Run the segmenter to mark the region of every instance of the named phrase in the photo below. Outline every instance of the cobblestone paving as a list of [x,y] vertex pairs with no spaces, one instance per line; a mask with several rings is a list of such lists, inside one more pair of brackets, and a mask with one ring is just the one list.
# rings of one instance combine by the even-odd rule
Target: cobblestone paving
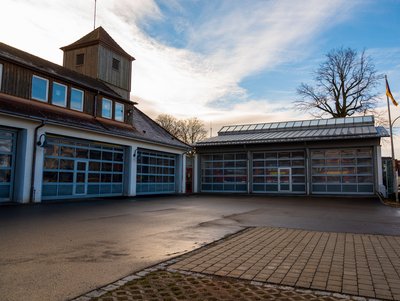
[[140,300],[155,300],[159,301],[178,300],[190,300],[194,301],[199,300],[264,300],[291,301],[299,301],[303,300],[316,301],[325,301],[348,300],[343,298],[318,294],[314,293],[310,291],[298,292],[292,289],[281,289],[270,286],[269,287],[261,284],[255,285],[248,282],[220,277],[206,277],[198,275],[185,275],[180,273],[176,273],[165,271],[156,271],[149,274],[140,279],[134,280],[119,288],[92,300],[103,301]]
[[266,282],[281,285],[285,285],[373,298],[378,298],[390,300],[400,300],[400,237],[393,236],[321,232],[290,229],[262,227],[248,229],[235,236],[219,242],[194,254],[190,254],[171,266],[172,269],[212,275],[233,277],[240,279]]

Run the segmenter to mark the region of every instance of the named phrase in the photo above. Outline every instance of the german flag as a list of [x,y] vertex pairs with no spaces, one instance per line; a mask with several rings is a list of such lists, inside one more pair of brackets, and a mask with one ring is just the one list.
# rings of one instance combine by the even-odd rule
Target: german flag
[[395,106],[398,106],[398,104],[394,98],[390,90],[389,84],[388,83],[387,78],[385,78],[386,84],[386,93],[387,97],[389,97],[392,101]]

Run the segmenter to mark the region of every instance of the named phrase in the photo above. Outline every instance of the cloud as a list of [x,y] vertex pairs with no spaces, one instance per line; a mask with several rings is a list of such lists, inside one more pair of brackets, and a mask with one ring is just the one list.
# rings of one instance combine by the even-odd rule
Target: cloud
[[[97,25],[102,25],[124,49],[137,59],[133,63],[132,97],[139,100],[139,107],[153,118],[160,113],[167,113],[182,118],[194,116],[216,123],[230,123],[277,120],[276,118],[291,119],[295,116],[288,107],[293,99],[288,98],[279,101],[266,99],[253,99],[241,84],[245,78],[265,70],[270,70],[281,64],[295,61],[312,48],[310,42],[328,26],[332,26],[346,18],[356,2],[349,3],[343,0],[273,1],[236,1],[204,2],[168,1],[157,2],[152,0],[133,1],[123,0],[97,0]],[[62,52],[55,50],[75,41],[93,29],[93,17],[94,1],[38,0],[34,1],[6,0],[2,6],[7,12],[0,20],[0,27],[12,29],[1,31],[1,40],[16,47],[61,64]],[[184,32],[184,47],[178,48],[165,44],[155,36],[150,36],[146,30],[153,24],[164,24],[172,21],[175,29]],[[194,7],[203,9],[194,21],[188,11]],[[178,17],[170,19],[160,7],[172,9]]]
[[[178,116],[190,115],[223,117],[228,109],[233,109],[236,103],[244,103],[252,101],[247,92],[240,84],[243,79],[253,74],[291,60],[296,60],[298,56],[304,53],[304,48],[310,40],[327,26],[336,23],[337,11],[342,10],[342,17],[354,6],[342,1],[309,1],[298,3],[291,1],[258,1],[250,2],[245,5],[238,1],[230,1],[229,4],[213,5],[213,11],[207,10],[207,18],[193,24],[186,29],[188,39],[186,49],[179,49],[165,45],[143,34],[132,37],[132,50],[137,60],[134,64],[133,87],[133,95],[146,100],[146,107],[152,106],[151,112],[164,112]],[[251,117],[252,111],[240,112]]]

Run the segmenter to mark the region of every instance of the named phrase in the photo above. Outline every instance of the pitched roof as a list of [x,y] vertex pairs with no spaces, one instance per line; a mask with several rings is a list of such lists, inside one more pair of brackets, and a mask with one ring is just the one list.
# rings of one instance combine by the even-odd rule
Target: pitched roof
[[0,42],[0,58],[4,59],[31,69],[39,71],[52,77],[80,85],[100,92],[111,97],[115,97],[119,99],[123,99],[122,97],[104,83],[91,77],[82,74],[46,60],[8,45]]
[[165,146],[173,147],[184,150],[190,149],[191,147],[177,139],[155,123],[152,119],[136,108],[132,111],[133,117],[133,124],[128,124],[102,118],[97,118],[91,115],[63,108],[48,104],[0,93],[0,113],[6,114],[14,116],[19,116],[23,118],[44,121],[49,124],[55,124],[73,128],[78,128],[82,129],[120,137],[130,139],[149,142]]
[[108,33],[100,26],[94,30],[78,40],[71,44],[60,48],[60,49],[64,51],[71,50],[79,48],[98,44],[102,44],[106,46],[121,55],[131,60],[134,60],[134,58],[122,49]]
[[226,126],[222,127],[217,136],[196,143],[196,146],[226,145],[241,144],[275,143],[280,142],[314,141],[321,140],[336,140],[360,138],[372,138],[389,137],[388,133],[384,127],[374,127],[374,116],[364,116],[362,117],[356,117],[338,118],[309,120],[254,124]]

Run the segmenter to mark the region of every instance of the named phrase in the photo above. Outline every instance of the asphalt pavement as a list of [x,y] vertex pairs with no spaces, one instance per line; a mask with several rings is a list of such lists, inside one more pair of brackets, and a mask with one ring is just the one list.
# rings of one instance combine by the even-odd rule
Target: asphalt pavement
[[249,226],[263,226],[293,228],[308,230],[393,235],[400,235],[400,209],[384,206],[376,199],[352,198],[322,198],[247,196],[228,195],[222,196],[203,195],[201,196],[179,196],[124,199],[111,199],[79,202],[5,206],[0,207],[0,293],[2,300],[64,300],[73,298],[96,288],[107,284],[146,267],[192,250]]

